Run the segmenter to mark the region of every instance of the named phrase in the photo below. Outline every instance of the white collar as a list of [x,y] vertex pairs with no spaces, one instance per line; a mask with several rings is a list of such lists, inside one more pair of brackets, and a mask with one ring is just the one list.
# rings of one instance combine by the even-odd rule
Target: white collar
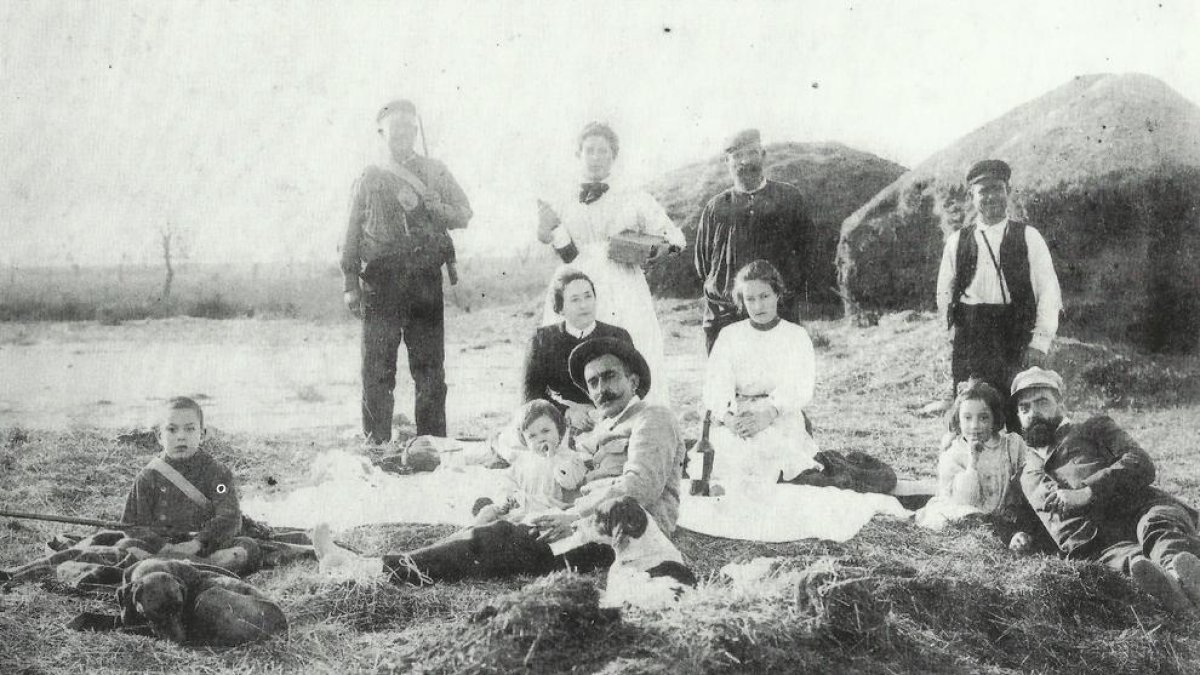
[[604,420],[611,426],[617,424],[635,405],[641,401],[639,396],[635,394],[630,400],[628,404],[617,414]]
[[976,222],[978,229],[982,232],[992,233],[999,232],[1003,232],[1009,221],[1007,216],[998,223],[991,225],[987,225],[982,222],[982,219],[977,217]]
[[588,180],[581,176],[575,185],[576,189],[585,184],[601,183],[609,186],[609,192],[622,183],[613,171],[605,178],[598,180]]
[[590,325],[581,330],[577,331],[574,329],[564,320],[563,324],[565,332],[577,339],[581,339],[592,333],[595,329],[597,324],[595,320],[592,321]]

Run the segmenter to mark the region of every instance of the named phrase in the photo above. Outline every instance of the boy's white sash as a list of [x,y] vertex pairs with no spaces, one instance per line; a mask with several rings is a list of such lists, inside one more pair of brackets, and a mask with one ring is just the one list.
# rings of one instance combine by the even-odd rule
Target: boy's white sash
[[148,464],[148,468],[156,471],[179,489],[192,501],[202,508],[208,507],[210,502],[207,497],[181,474],[160,457],[157,457]]

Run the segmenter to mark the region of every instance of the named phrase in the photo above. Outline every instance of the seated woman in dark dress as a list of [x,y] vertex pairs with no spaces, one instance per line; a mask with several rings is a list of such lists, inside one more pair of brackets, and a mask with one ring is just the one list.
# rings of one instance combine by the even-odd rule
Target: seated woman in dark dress
[[565,267],[555,278],[552,285],[552,308],[564,320],[555,324],[539,327],[531,340],[526,356],[524,368],[524,401],[544,399],[552,402],[563,412],[570,427],[577,432],[592,430],[594,423],[594,408],[586,393],[573,383],[567,368],[568,357],[574,347],[586,339],[597,337],[613,337],[632,343],[631,335],[623,328],[597,321],[595,289],[591,279],[581,271]]

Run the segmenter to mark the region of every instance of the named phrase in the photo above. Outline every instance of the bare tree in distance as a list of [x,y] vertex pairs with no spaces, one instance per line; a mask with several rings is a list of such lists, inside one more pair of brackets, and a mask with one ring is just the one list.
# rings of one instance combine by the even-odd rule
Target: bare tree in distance
[[160,298],[160,303],[165,306],[169,305],[171,301],[172,284],[175,276],[174,261],[185,256],[184,249],[183,232],[179,226],[168,222],[159,229],[159,238],[165,269],[163,288]]

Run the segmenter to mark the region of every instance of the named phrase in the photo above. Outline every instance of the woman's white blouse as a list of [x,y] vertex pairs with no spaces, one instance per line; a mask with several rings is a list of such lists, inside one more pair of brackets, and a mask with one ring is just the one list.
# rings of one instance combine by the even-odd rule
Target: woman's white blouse
[[814,394],[816,369],[815,351],[807,331],[799,325],[783,320],[769,330],[757,330],[748,319],[727,326],[720,333],[708,361],[704,386],[704,403],[718,417],[728,411],[737,411],[737,396],[750,397],[766,396],[782,415],[798,413],[811,402]]

